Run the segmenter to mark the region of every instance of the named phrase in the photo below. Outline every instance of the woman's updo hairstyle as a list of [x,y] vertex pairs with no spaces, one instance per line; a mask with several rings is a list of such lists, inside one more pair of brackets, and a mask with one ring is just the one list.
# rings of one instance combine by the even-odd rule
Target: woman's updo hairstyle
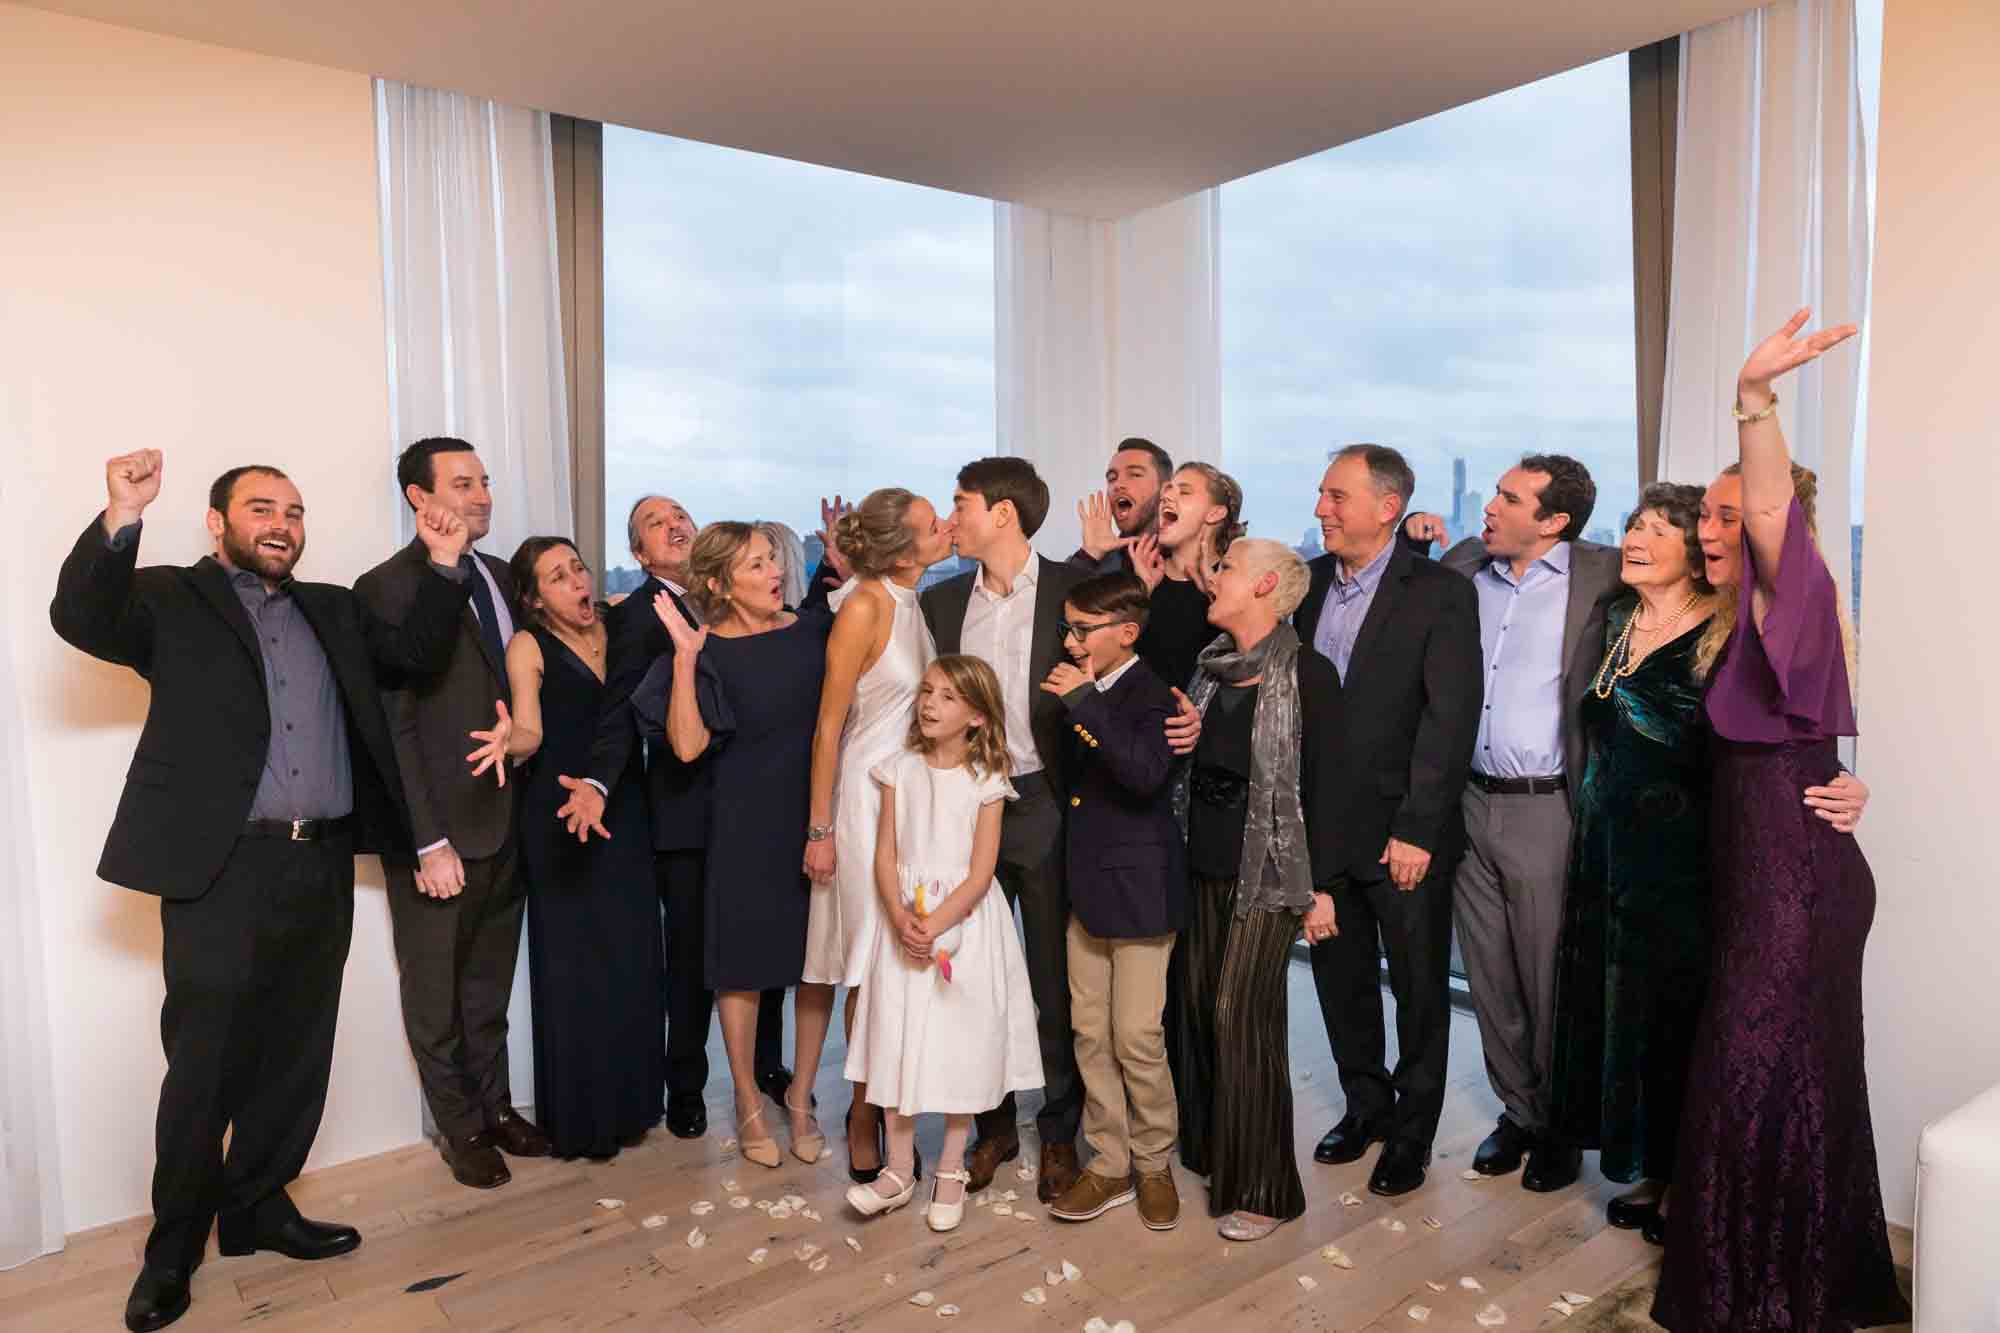
[[[701,528],[692,545],[689,560],[689,595],[705,623],[713,623],[722,618],[728,609],[733,568],[754,536],[761,535],[752,524],[738,521],[718,521]],[[711,580],[718,586],[711,589]]]
[[1195,472],[1203,478],[1209,492],[1211,505],[1220,505],[1226,508],[1226,516],[1216,528],[1213,553],[1218,557],[1227,552],[1231,544],[1246,534],[1247,528],[1240,518],[1243,500],[1242,487],[1232,476],[1205,462],[1189,462],[1181,465],[1177,472]]
[[836,547],[858,577],[882,578],[888,576],[915,548],[916,536],[907,523],[909,511],[919,497],[905,489],[893,487],[875,490],[836,522],[832,536]]

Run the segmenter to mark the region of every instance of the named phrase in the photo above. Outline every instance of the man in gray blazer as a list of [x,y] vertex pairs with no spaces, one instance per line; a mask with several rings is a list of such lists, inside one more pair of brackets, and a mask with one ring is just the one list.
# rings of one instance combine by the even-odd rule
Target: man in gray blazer
[[[1441,561],[1473,582],[1479,603],[1484,699],[1463,806],[1467,843],[1454,883],[1454,917],[1491,1084],[1506,1109],[1472,1163],[1483,1175],[1507,1174],[1527,1160],[1522,1186],[1540,1192],[1564,1188],[1579,1174],[1581,1150],[1549,1133],[1557,945],[1562,924],[1572,825],[1572,789],[1582,778],[1586,750],[1579,705],[1602,656],[1605,607],[1622,591],[1620,550],[1578,539],[1595,507],[1596,487],[1583,463],[1554,454],[1526,456],[1499,479],[1479,536],[1459,541]],[[1436,516],[1414,515],[1406,528],[1410,536],[1426,539],[1443,533]]]

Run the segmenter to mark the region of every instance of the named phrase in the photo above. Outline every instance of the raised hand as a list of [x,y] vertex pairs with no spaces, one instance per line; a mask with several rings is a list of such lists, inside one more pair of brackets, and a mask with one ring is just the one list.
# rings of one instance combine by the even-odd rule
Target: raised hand
[[1771,381],[1814,359],[1858,332],[1858,325],[1845,324],[1821,330],[1801,338],[1797,336],[1812,314],[1809,308],[1800,308],[1784,326],[1753,348],[1739,375],[1739,400],[1745,411],[1758,411],[1769,399]]
[[463,521],[454,512],[437,505],[427,505],[416,517],[416,534],[425,547],[432,562],[441,566],[455,567],[464,554],[468,541],[468,531]]
[[834,530],[841,517],[852,511],[853,505],[844,501],[837,493],[830,502],[823,496],[820,501],[821,526],[817,534],[821,541],[825,560],[843,582],[852,575],[851,566],[839,549],[834,538]]
[[1165,575],[1165,561],[1156,533],[1148,532],[1140,536],[1129,548],[1134,571],[1150,592],[1156,590]]
[[512,730],[511,718],[505,700],[495,700],[497,718],[495,726],[490,730],[469,732],[470,738],[485,742],[465,757],[473,764],[472,776],[479,777],[490,767],[495,772],[497,785],[504,788],[507,752]]
[[1095,678],[1087,663],[1081,668],[1069,661],[1058,661],[1040,686],[1042,691],[1061,696],[1092,682]]
[[1106,492],[1097,491],[1078,502],[1077,513],[1082,535],[1082,549],[1094,559],[1101,559],[1110,551],[1126,543],[1119,535]]
[[1409,515],[1404,524],[1404,533],[1410,539],[1427,543],[1445,544],[1448,540],[1448,533],[1443,519],[1438,515],[1425,512],[1417,512]]
[[664,590],[654,596],[653,609],[665,628],[674,647],[677,658],[684,657],[690,662],[700,653],[708,635],[707,626],[698,627],[691,625],[675,604],[670,594]]
[[106,464],[107,503],[105,519],[106,534],[112,534],[138,520],[145,509],[158,497],[163,473],[163,453],[156,449],[143,449],[109,459]]
[[587,843],[589,834],[595,832],[599,837],[609,840],[611,835],[602,822],[605,805],[604,795],[594,784],[584,779],[558,774],[557,783],[571,794],[563,805],[555,812],[555,817],[565,822],[567,831],[577,837],[579,843]]

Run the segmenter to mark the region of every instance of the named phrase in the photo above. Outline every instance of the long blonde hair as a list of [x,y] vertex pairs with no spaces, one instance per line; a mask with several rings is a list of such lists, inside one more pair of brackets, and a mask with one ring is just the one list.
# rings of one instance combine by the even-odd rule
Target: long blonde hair
[[[1737,624],[1744,580],[1747,573],[1747,555],[1739,551],[1736,581],[1716,588],[1714,611],[1704,628],[1696,648],[1694,671],[1697,680],[1706,680],[1719,662],[1724,649]],[[1817,476],[1814,470],[1793,461],[1791,465],[1791,477],[1795,495],[1805,518],[1808,536],[1814,548],[1824,557],[1817,520]],[[1855,672],[1853,629],[1846,608],[1837,604],[1836,609],[1851,682]],[[1723,469],[1723,476],[1741,476],[1741,463],[1733,463]],[[1742,534],[1740,540],[1747,545],[1747,534]]]
[[[1005,731],[1005,719],[1001,686],[991,666],[980,658],[963,654],[946,654],[935,659],[928,668],[938,670],[953,689],[981,721],[981,725],[971,729],[967,738],[966,766],[977,776],[995,775],[1007,776],[1010,769]],[[921,754],[930,754],[934,744],[922,734],[918,702],[912,705],[906,747]]]

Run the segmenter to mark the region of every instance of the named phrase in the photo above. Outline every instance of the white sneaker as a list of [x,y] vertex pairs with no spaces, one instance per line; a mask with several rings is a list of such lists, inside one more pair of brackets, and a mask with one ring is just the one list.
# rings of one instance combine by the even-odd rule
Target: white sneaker
[[[962,1222],[965,1208],[965,1193],[969,1188],[971,1177],[969,1172],[962,1169],[954,1171],[940,1169],[934,1173],[932,1200],[927,1207],[926,1220],[931,1230],[942,1233],[956,1230]],[[939,1183],[946,1180],[960,1182],[962,1189],[959,1201],[951,1204],[940,1203],[936,1196]]]
[[854,1184],[846,1190],[847,1202],[863,1216],[873,1216],[892,1211],[908,1204],[914,1196],[914,1183],[905,1181],[892,1170],[884,1169],[877,1179],[888,1181],[900,1187],[898,1194],[884,1196],[871,1184]]

